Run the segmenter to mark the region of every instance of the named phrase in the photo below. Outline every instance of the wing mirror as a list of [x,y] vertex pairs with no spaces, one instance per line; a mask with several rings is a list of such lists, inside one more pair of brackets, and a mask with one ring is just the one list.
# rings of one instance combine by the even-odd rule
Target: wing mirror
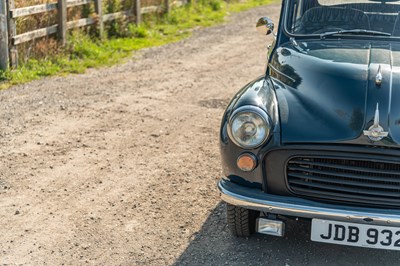
[[273,33],[274,29],[274,24],[270,18],[266,17],[261,17],[258,21],[256,25],[257,30],[264,35],[269,35],[269,34]]

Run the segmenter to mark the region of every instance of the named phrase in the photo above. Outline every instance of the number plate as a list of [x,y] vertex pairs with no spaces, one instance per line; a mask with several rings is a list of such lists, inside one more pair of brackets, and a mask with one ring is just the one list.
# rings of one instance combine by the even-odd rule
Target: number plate
[[360,224],[332,221],[316,219],[312,219],[311,238],[312,241],[329,243],[335,244],[355,246],[372,248],[394,250],[400,250],[400,228],[396,227],[380,226]]

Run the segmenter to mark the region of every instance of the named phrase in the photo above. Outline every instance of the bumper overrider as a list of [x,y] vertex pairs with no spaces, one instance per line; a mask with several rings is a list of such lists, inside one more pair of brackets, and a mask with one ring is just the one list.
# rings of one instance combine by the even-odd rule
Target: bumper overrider
[[400,226],[400,210],[394,209],[384,209],[347,206],[332,204],[321,203],[310,200],[287,196],[281,196],[268,194],[258,189],[249,188],[234,183],[223,178],[218,184],[219,192],[220,190],[222,200],[230,204],[244,208],[255,210],[271,214],[276,214],[286,216],[306,218],[316,218],[320,219],[364,224]]

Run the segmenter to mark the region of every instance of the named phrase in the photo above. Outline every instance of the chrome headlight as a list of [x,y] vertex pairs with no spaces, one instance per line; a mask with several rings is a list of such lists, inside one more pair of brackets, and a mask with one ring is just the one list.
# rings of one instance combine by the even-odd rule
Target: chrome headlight
[[235,112],[229,122],[229,128],[228,133],[232,141],[239,146],[243,148],[255,148],[259,146],[264,143],[269,136],[271,130],[271,126],[268,115],[261,109],[257,107],[253,106],[247,106],[239,109]]

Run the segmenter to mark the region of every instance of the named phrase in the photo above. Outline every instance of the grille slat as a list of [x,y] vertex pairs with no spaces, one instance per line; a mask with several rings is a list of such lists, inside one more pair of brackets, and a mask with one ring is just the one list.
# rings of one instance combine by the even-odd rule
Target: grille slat
[[[300,185],[305,187],[321,189],[335,191],[343,192],[347,192],[352,194],[371,195],[381,196],[381,192],[373,190],[363,189],[359,187],[355,188],[348,188],[344,186],[338,186],[327,184],[313,183],[315,182],[308,182],[300,180],[292,180],[291,183],[294,184]],[[396,198],[400,197],[400,193],[389,192],[385,192],[385,196],[388,197],[392,197]]]
[[297,156],[290,159],[286,166],[286,170],[287,182],[291,191],[297,195],[337,201],[342,201],[367,204],[396,206],[400,208],[400,162],[393,161],[393,157],[376,160],[365,158],[361,158],[331,157],[325,156]]
[[291,160],[290,163],[301,164],[313,166],[326,167],[339,169],[344,170],[354,171],[370,173],[386,174],[395,175],[400,175],[400,171],[397,172],[395,171],[378,170],[374,169],[367,169],[359,167],[350,166],[325,163],[321,163],[309,161],[301,160]]
[[[400,183],[400,178],[389,178],[381,176],[377,176],[359,175],[343,173],[331,171],[327,171],[309,168],[307,168],[306,171],[307,173],[311,173],[315,174],[324,175],[335,177],[339,177],[357,179],[363,180],[366,182],[371,181],[379,183],[382,182],[386,182]],[[288,166],[288,170],[294,171],[303,172],[305,168],[299,167]]]
[[[344,201],[363,202],[368,202],[372,199],[370,197],[366,196],[353,195],[351,198],[347,198],[348,196],[347,194],[331,192],[325,192],[321,193],[315,192],[314,196],[318,196],[318,198],[322,199],[331,200],[335,198],[340,199]],[[398,206],[399,202],[397,201],[399,200],[387,198],[389,199],[375,199],[374,202],[375,206],[377,204],[388,206]],[[308,189],[296,188],[292,190],[298,194],[306,194],[310,191]]]
[[[355,181],[351,181],[342,179],[332,178],[334,177],[328,179],[324,177],[313,176],[307,175],[294,173],[289,175],[292,177],[305,180],[311,180],[324,183],[328,183],[339,184],[347,186],[362,187],[370,188],[372,186],[377,188],[381,188],[391,190],[398,190],[400,184],[391,185],[374,183],[372,183],[374,184]],[[293,182],[294,180],[290,181]]]

